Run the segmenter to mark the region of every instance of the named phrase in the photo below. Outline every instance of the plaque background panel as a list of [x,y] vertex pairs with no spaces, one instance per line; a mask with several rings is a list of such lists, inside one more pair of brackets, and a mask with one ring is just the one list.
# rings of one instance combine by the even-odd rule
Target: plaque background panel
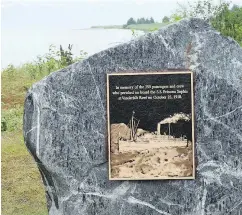
[[[153,180],[160,179],[195,179],[194,143],[194,113],[193,76],[192,72],[186,71],[165,71],[163,72],[129,73],[115,73],[107,74],[107,101],[108,131],[109,153],[109,180],[140,180],[135,178],[117,178],[111,177],[111,133],[111,124],[123,123],[127,125],[132,115],[132,112],[135,111],[135,118],[140,119],[138,128],[141,128],[150,132],[157,132],[157,125],[160,121],[177,113],[191,114],[191,120],[180,125],[171,124],[172,133],[176,138],[182,133],[186,133],[187,139],[192,142],[193,160],[193,172],[192,176],[186,177],[174,177],[148,178]],[[175,88],[171,89],[170,87],[164,90],[186,90],[189,92],[182,95],[182,99],[168,99],[122,100],[118,100],[119,95],[113,95],[114,90],[118,92],[129,91],[127,90],[117,90],[115,86],[123,86],[127,87],[132,86],[136,86],[138,85],[146,85],[159,86],[184,85],[184,88]],[[161,125],[161,134],[167,131],[168,124],[166,125]],[[144,94],[138,95],[123,95],[126,96],[147,96]],[[147,180],[147,178],[139,178],[142,180]],[[159,96],[157,93],[152,96]],[[148,89],[143,89],[140,91],[145,91]],[[164,94],[167,95],[175,95],[173,94]],[[158,89],[162,91],[164,89]],[[139,91],[138,89],[133,91]]]

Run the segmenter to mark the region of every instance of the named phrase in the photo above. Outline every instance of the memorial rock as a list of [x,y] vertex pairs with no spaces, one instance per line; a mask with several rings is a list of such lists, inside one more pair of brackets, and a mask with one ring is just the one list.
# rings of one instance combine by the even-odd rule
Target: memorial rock
[[[238,43],[231,39],[223,36],[212,28],[209,24],[199,19],[188,19],[165,27],[156,32],[146,34],[127,43],[100,52],[66,68],[51,74],[32,86],[26,96],[24,116],[24,136],[26,145],[36,162],[40,171],[46,191],[48,211],[50,215],[155,215],[159,214],[170,215],[238,215],[242,213],[242,50]],[[195,114],[195,138],[196,180],[122,181],[108,181],[108,162],[106,108],[106,73],[115,72],[133,72],[160,71],[169,69],[190,70],[194,72]]]

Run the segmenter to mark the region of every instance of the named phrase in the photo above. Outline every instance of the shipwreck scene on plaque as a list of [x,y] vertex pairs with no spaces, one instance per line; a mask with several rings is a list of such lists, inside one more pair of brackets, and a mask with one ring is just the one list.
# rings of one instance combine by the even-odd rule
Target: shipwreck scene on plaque
[[109,180],[134,180],[173,179],[194,179],[194,138],[193,93],[193,80],[191,71],[183,72],[128,73],[107,74],[107,100],[109,151]]

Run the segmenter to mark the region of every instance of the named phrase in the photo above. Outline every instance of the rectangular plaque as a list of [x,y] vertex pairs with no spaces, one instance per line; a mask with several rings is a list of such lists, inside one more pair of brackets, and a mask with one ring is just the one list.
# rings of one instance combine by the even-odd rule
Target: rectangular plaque
[[193,90],[193,73],[189,71],[171,71],[167,72],[129,73],[123,73],[107,74],[107,106],[108,128],[109,162],[109,180],[146,180],[169,179],[195,179],[194,150],[194,113],[193,109],[194,105]]

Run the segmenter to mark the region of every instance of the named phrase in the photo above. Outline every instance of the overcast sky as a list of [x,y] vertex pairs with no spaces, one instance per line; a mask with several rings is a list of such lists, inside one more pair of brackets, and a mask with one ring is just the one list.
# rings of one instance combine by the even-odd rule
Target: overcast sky
[[[156,21],[160,21],[166,15],[170,15],[177,7],[177,2],[184,4],[188,0],[108,0],[67,0],[69,1],[57,0],[48,1],[42,0],[33,0],[29,1],[23,0],[19,1],[15,0],[11,1],[3,0],[1,5],[2,15],[2,30],[9,29],[14,29],[18,28],[22,29],[47,28],[57,28],[74,29],[87,28],[94,25],[103,25],[122,24],[126,23],[127,19],[131,17],[137,18],[142,17],[148,17],[152,16]],[[232,0],[233,3],[242,5],[242,0]],[[213,0],[214,2],[218,2],[220,0]]]

